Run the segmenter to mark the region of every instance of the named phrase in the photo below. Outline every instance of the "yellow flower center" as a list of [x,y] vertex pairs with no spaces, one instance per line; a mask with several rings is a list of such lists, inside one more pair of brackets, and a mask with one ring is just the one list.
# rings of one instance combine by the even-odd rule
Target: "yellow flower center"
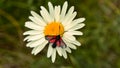
[[60,35],[61,37],[64,32],[64,28],[63,25],[59,22],[52,22],[50,23],[46,26],[45,27],[44,32],[45,36],[50,35],[55,36]]

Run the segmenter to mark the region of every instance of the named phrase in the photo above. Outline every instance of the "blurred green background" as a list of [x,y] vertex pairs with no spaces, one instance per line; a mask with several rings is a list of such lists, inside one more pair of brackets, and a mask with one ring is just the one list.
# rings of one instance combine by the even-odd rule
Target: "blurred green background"
[[62,6],[65,0],[0,0],[0,68],[120,68],[120,0],[68,0],[69,8],[74,5],[75,7],[75,11],[79,12],[76,18],[83,17],[85,17],[87,21],[83,22],[87,25],[82,29],[80,30],[85,34],[82,36],[76,36],[79,41],[81,42],[82,46],[77,48],[77,50],[72,50],[72,54],[68,54],[69,58],[66,60],[62,57],[57,56],[56,62],[54,63],[51,62],[51,60],[46,57],[47,50],[47,46],[41,53],[35,56],[30,54],[32,49],[25,46],[26,42],[22,41],[24,37],[22,34],[25,30],[30,30],[24,27],[25,21],[29,21],[28,16],[31,16],[30,11],[32,10],[38,13],[39,13],[40,8],[39,8],[41,5],[46,7],[48,9],[47,5],[49,1],[53,3],[55,5],[60,5]]

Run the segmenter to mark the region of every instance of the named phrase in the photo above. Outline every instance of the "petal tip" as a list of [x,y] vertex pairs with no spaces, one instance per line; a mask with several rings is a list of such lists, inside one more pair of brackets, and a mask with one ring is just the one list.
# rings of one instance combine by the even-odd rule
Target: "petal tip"
[[31,14],[35,12],[33,11],[32,9],[30,12]]
[[81,17],[81,22],[83,22],[87,19],[83,17],[82,19]]
[[48,5],[51,4],[52,4],[49,0]]
[[68,4],[68,1],[65,1],[64,4]]

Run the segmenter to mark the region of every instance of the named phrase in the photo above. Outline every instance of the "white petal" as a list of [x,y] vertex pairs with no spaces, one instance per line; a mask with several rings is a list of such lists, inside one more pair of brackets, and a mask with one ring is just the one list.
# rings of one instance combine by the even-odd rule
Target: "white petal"
[[74,6],[72,6],[69,10],[68,12],[62,21],[61,21],[63,25],[67,22],[67,21],[72,15],[74,10]]
[[25,37],[23,41],[25,41],[29,39],[30,37],[31,36],[26,36],[28,37]]
[[44,36],[43,32],[42,34],[34,35],[27,36],[28,38],[27,37],[28,41],[36,40],[40,39],[44,37]]
[[77,49],[75,45],[70,43],[66,43],[68,47],[70,47],[72,49]]
[[63,21],[63,24],[65,28],[68,24],[70,24],[77,14],[77,12],[74,12],[71,16],[67,15],[69,16],[64,20],[66,21]]
[[43,33],[43,31],[34,30],[30,30],[25,32],[24,31],[23,35],[37,35]]
[[54,47],[53,51],[51,59],[52,59],[52,63],[54,63],[56,58],[56,49]]
[[78,21],[80,23],[85,21],[85,18],[79,18]]
[[43,44],[36,47],[32,50],[32,54],[36,55],[37,54],[42,50],[43,50],[43,49],[46,45],[48,42],[49,41],[44,41]]
[[53,20],[50,16],[50,15],[46,9],[42,6],[41,7],[42,10],[40,12],[42,16],[47,23],[54,21]]
[[76,49],[76,46],[73,44],[69,42],[66,42],[68,41],[63,39],[67,46],[73,49]]
[[76,38],[70,34],[69,35],[66,31],[63,35],[63,37],[73,41],[77,40],[76,39]]
[[64,19],[66,11],[67,11],[68,4],[67,0],[63,5],[60,18],[61,18],[60,21],[62,21]]
[[41,26],[39,23],[41,23],[34,18],[36,17],[30,16],[29,16],[29,19],[34,23]]
[[60,47],[56,47],[57,51],[60,56],[62,56],[62,48]]
[[55,18],[55,21],[58,22],[59,22],[60,16],[60,6],[55,6],[55,16],[54,14]]
[[41,38],[41,39],[34,41],[30,42],[32,43],[30,44],[25,45],[28,47],[35,47],[42,44],[42,43],[46,41],[44,38]]
[[75,45],[74,44],[70,44],[69,42],[68,46],[72,49],[77,49]]
[[54,20],[54,10],[53,6],[51,2],[48,2],[48,5],[51,18]]
[[49,44],[48,51],[47,52],[47,56],[48,58],[52,55],[53,51],[52,44]]
[[65,26],[65,31],[67,31],[71,28],[74,27],[85,20],[85,18],[80,18],[76,19],[69,24]]
[[71,6],[73,7],[69,7],[71,8],[69,9],[67,14],[66,15],[67,18],[67,15],[71,15],[72,14],[74,10],[74,6]]
[[44,20],[42,20],[38,19],[40,18],[29,16],[29,19],[32,21],[34,21],[32,22],[42,27],[45,26],[46,26],[46,23],[42,21]]
[[82,35],[84,34],[80,31],[69,31],[65,33],[68,33],[66,34],[73,35]]
[[71,49],[68,47],[66,47],[65,50],[69,53],[71,53]]
[[44,28],[40,26],[37,26],[39,25],[32,23],[34,22],[25,22],[25,27],[27,27],[31,29],[39,30],[43,30]]
[[72,43],[78,46],[82,45],[79,43],[81,42],[79,42],[76,40],[73,41],[73,40],[63,37],[62,39],[65,41],[70,42],[68,43]]
[[67,54],[65,50],[63,48],[62,53],[64,58],[67,59]]
[[74,44],[78,46],[81,46],[81,43],[76,40],[77,41],[73,41],[73,45]]
[[79,24],[78,24],[70,29],[68,30],[71,31],[72,31],[80,29],[86,25],[83,23]]
[[40,15],[33,11],[31,11],[31,13],[34,17],[33,19],[31,15],[29,18],[30,20],[31,18],[31,20],[39,25],[44,26],[46,26],[46,23]]

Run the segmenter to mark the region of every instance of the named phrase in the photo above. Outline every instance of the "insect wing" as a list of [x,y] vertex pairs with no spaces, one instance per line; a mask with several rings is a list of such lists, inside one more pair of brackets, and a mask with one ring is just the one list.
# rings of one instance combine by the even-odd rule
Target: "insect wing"
[[46,37],[45,35],[45,39],[49,41],[56,38],[54,37],[56,36],[51,36],[47,35]]
[[60,43],[60,44],[62,48],[66,48],[66,44],[65,43],[61,38]]
[[54,43],[56,40],[56,36],[45,36],[45,39],[49,41],[50,43]]

